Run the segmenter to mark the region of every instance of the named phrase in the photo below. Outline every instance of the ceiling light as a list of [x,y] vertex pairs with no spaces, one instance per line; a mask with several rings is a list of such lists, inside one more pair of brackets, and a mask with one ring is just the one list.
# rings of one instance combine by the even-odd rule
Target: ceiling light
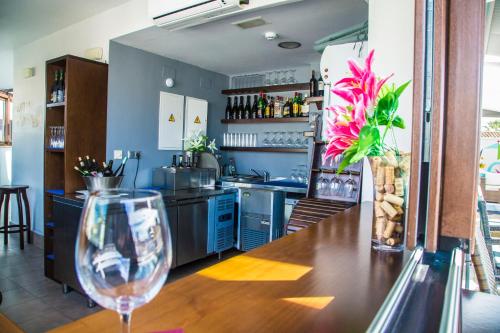
[[277,45],[281,48],[288,49],[295,49],[301,47],[301,43],[294,41],[285,41],[287,42],[282,42]]
[[266,39],[267,40],[274,40],[279,38],[279,35],[277,33],[273,32],[266,32],[264,35],[264,36]]

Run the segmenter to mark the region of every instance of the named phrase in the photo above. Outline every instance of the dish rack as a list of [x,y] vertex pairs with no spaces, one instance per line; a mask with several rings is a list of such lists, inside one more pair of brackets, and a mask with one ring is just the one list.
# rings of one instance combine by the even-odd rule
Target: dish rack
[[315,141],[313,148],[310,173],[306,198],[299,200],[293,210],[286,228],[288,234],[292,233],[317,223],[329,216],[349,208],[359,203],[361,198],[361,188],[363,168],[363,160],[348,167],[341,173],[337,174],[338,167],[342,161],[341,156],[332,161],[324,162],[322,157],[326,149],[326,143],[321,141]]

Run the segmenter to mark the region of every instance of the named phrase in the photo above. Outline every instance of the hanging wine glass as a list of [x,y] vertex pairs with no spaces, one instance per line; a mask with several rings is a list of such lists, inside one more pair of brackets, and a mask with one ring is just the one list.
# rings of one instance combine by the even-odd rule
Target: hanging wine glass
[[132,311],[152,300],[159,292],[166,280],[172,259],[171,237],[162,196],[159,192],[142,190],[125,190],[117,189],[91,193],[86,202],[80,223],[76,246],[76,270],[79,281],[87,295],[101,306],[119,313],[121,320],[122,332],[130,332],[130,322]]

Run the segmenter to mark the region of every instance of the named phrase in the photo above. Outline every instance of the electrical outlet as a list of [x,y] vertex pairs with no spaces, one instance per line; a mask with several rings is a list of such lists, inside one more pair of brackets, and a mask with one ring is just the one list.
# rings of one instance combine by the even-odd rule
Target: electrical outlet
[[113,153],[113,159],[121,159],[123,158],[123,154],[122,150],[114,150]]
[[127,157],[130,159],[140,159],[141,155],[141,152],[139,151],[128,151],[127,153]]

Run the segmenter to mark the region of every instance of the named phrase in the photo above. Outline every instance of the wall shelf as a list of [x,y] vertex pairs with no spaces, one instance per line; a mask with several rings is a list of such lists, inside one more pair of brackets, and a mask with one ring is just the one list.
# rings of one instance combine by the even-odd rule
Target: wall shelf
[[300,91],[309,90],[309,83],[297,83],[293,84],[277,85],[270,86],[266,86],[243,88],[222,90],[221,94],[228,95],[238,95],[257,94],[261,92],[268,93],[280,92],[295,91]]
[[58,153],[64,153],[64,148],[47,148],[49,147],[45,148],[45,149],[47,152]]
[[307,117],[290,117],[288,118],[270,118],[248,119],[223,119],[222,118],[221,123],[228,124],[248,124],[271,123],[305,123],[309,122],[309,118]]
[[64,102],[60,102],[56,103],[49,103],[45,106],[48,108],[54,108],[63,107],[67,104]]
[[290,148],[268,147],[231,147],[221,146],[220,149],[222,151],[230,151],[251,152],[259,152],[280,153],[306,153],[309,151],[305,148]]
[[319,102],[323,102],[324,100],[324,96],[317,96],[313,97],[308,97],[304,100],[306,100],[306,102],[311,103],[315,102],[315,103]]

